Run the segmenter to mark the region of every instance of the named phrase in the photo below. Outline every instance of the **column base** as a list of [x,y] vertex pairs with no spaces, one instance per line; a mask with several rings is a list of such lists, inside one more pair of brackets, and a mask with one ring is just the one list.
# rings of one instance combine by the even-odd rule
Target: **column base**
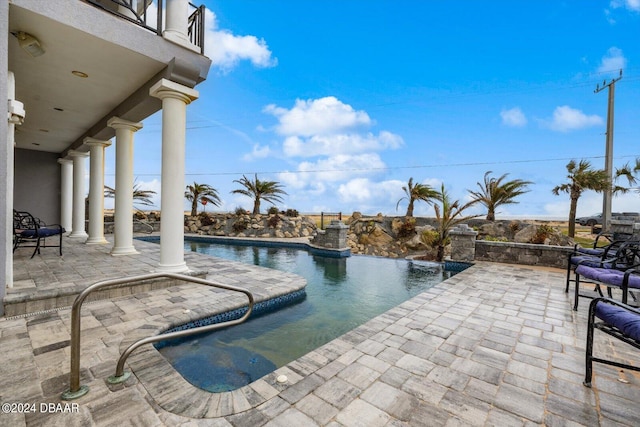
[[90,245],[99,244],[103,244],[110,243],[103,237],[89,237],[85,243],[85,244]]
[[88,234],[84,231],[71,231],[73,232],[69,233],[68,237],[73,238],[82,238],[86,239],[88,238]]
[[120,247],[116,248],[116,247],[112,248],[111,253],[109,253],[113,256],[130,255],[138,254],[139,252],[132,246],[128,247]]
[[172,30],[165,30],[162,35],[165,39],[178,45],[198,53],[200,53],[200,48],[192,43],[187,36],[179,32]]
[[185,273],[189,271],[189,269],[187,265],[183,261],[183,263],[171,265],[163,264],[159,264],[157,268],[156,267],[156,272],[165,273]]

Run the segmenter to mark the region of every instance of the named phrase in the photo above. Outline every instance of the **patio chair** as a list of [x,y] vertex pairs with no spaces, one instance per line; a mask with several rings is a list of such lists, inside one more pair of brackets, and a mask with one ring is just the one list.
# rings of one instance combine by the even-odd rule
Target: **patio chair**
[[[603,250],[601,255],[577,254],[577,252],[569,256],[567,270],[567,279],[565,293],[569,291],[569,284],[572,280],[575,284],[575,291],[574,310],[577,310],[579,297],[593,298],[591,296],[580,294],[580,277],[581,275],[588,280],[584,280],[594,284],[594,291],[603,296],[600,286],[603,284],[608,287],[609,296],[611,296],[611,291],[610,287],[620,287],[621,283],[615,280],[609,284],[600,280],[600,276],[610,273],[616,275],[623,275],[625,271],[631,269],[640,264],[640,242],[628,240],[620,243],[616,242],[616,246],[610,245]],[[569,278],[572,270],[574,274],[574,279]]]
[[635,289],[640,289],[640,270],[636,267],[628,269],[624,271],[615,269],[605,268],[596,268],[582,265],[576,268],[576,293],[574,305],[574,311],[577,310],[578,300],[579,297],[590,297],[586,295],[580,295],[578,291],[581,276],[587,281],[596,285],[596,290],[602,298],[601,286],[607,287],[608,297],[612,298],[611,288],[616,288],[620,289],[622,293],[622,302],[627,304],[629,291]]
[[[38,218],[27,212],[13,210],[13,253],[19,247],[33,247],[32,259],[36,253],[40,254],[40,248],[51,247],[58,247],[60,256],[62,256],[62,236],[65,230],[61,225],[57,224],[51,225],[47,225]],[[47,244],[46,237],[58,236],[57,240],[58,244]]]
[[640,371],[640,367],[593,356],[594,332],[596,328],[607,334],[640,350],[640,310],[608,298],[596,298],[590,303],[588,318],[588,326],[586,344],[586,355],[585,380],[583,384],[588,387],[591,387],[593,371],[593,362],[596,362],[618,367],[636,371]]
[[[601,232],[596,238],[591,248],[584,248],[577,244],[574,246],[574,250],[568,255],[565,293],[569,291],[570,282],[574,282],[576,280],[571,278],[571,274],[579,264],[584,264],[596,267],[601,265],[609,259],[615,258],[617,250],[626,243],[632,240],[625,238],[620,238],[616,240],[612,240],[612,236]],[[610,242],[603,246],[598,246],[600,239],[606,239]]]

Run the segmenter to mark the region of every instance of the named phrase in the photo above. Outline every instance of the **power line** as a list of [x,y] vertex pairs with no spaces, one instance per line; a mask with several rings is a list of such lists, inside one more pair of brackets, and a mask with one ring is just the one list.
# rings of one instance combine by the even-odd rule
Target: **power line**
[[[489,165],[512,164],[538,163],[543,162],[564,161],[575,160],[575,157],[567,157],[565,158],[531,159],[485,162],[452,163],[446,164],[435,164],[408,166],[393,166],[373,168],[326,169],[290,171],[247,171],[229,172],[185,173],[185,176],[226,176],[230,175],[273,174],[292,174],[350,172],[369,172],[393,170],[414,169],[425,169],[443,167],[447,168],[454,167],[461,167]],[[616,157],[616,159],[631,158],[639,158],[640,154],[634,155],[624,155]],[[606,156],[588,156],[580,158],[584,159],[602,159]],[[134,174],[137,176],[161,176],[160,172],[151,174]],[[116,174],[106,174],[113,177]]]

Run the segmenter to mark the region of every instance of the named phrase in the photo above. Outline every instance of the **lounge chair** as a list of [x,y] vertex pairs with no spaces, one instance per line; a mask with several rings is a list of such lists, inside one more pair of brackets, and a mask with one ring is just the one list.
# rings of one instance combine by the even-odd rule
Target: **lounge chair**
[[589,309],[586,348],[585,386],[591,387],[593,368],[593,362],[597,362],[636,371],[640,371],[640,367],[593,356],[594,332],[597,329],[634,347],[640,350],[640,310],[608,298],[596,298],[591,303]]
[[[13,253],[19,247],[31,247],[35,248],[31,256],[32,259],[36,253],[40,254],[40,248],[51,247],[58,247],[60,256],[62,256],[62,236],[65,230],[62,226],[58,224],[48,225],[28,212],[23,212],[14,210],[13,215]],[[47,244],[46,237],[58,236],[58,244]]]

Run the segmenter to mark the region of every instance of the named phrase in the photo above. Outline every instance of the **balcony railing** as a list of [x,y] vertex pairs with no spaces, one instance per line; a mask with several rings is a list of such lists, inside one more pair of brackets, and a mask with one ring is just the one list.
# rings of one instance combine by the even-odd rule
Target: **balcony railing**
[[[151,13],[154,0],[83,0],[110,13],[120,17],[161,36],[164,28],[163,19],[163,0],[155,0],[156,7],[155,14]],[[196,6],[190,3],[189,6],[192,11],[188,19],[188,36],[191,43],[200,48],[201,54],[204,54],[204,30],[205,6]]]

